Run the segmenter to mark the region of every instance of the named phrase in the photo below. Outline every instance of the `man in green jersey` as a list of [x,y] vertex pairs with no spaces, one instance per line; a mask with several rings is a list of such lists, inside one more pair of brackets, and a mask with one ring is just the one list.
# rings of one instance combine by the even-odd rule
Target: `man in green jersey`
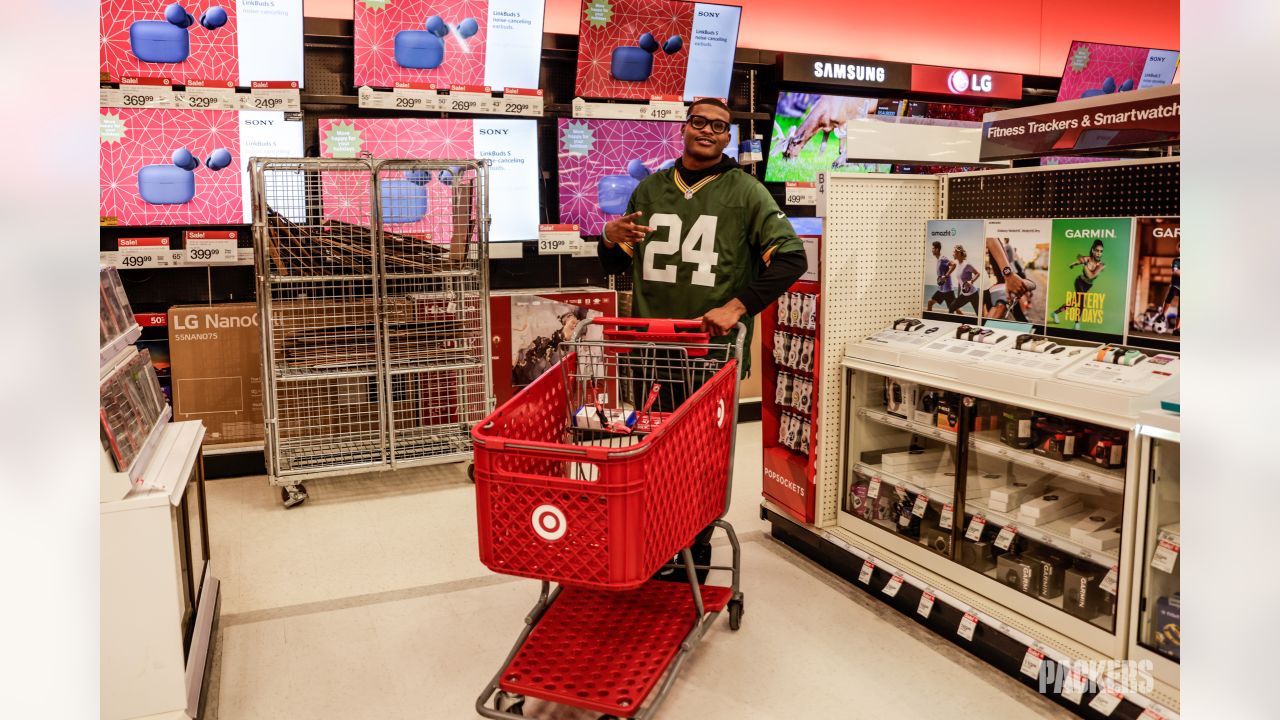
[[[631,271],[634,283],[632,313],[634,317],[701,318],[704,330],[715,336],[725,336],[741,321],[748,328],[743,347],[750,348],[753,316],[771,304],[807,270],[804,247],[785,215],[763,185],[722,152],[730,140],[730,112],[724,102],[706,97],[691,104],[683,129],[684,152],[673,168],[657,171],[641,181],[631,196],[625,215],[606,224],[598,252],[608,275]],[[693,548],[696,563],[707,564],[710,560],[710,526],[698,535]],[[743,358],[744,372],[749,370],[749,357]]]

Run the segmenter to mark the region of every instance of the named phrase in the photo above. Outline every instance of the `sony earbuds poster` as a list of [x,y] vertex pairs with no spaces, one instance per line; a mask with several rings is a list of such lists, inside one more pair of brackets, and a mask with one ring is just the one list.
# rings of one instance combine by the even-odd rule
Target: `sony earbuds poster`
[[739,7],[672,0],[584,0],[581,6],[576,91],[579,97],[649,100],[654,96],[678,96],[687,102],[699,97],[726,98],[729,90],[741,11]]
[[1083,331],[1121,336],[1125,333],[1133,237],[1133,218],[1094,218],[1090,219],[1054,219],[1052,232],[1047,324],[1049,328]]

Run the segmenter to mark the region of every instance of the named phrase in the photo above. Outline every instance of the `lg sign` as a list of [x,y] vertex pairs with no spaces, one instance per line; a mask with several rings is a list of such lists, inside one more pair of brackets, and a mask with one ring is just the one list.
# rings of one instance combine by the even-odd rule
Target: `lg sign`
[[970,92],[990,93],[993,88],[993,81],[990,74],[984,74],[970,73],[964,70],[954,70],[948,77],[948,88],[955,94],[963,94]]

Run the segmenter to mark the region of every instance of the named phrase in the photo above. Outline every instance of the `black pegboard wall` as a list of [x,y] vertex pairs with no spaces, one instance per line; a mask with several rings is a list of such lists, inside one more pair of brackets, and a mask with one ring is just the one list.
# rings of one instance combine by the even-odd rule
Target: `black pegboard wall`
[[946,178],[947,217],[952,219],[1173,216],[1180,215],[1180,161],[1176,160],[1141,161],[1092,167],[1056,167],[1051,169],[1005,172],[982,172],[952,175]]

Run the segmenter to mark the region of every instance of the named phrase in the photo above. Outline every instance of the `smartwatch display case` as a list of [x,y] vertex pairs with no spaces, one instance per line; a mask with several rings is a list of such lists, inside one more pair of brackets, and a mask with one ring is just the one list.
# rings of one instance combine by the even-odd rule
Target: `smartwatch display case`
[[1151,411],[1140,416],[1138,428],[1141,487],[1137,512],[1139,529],[1134,556],[1136,565],[1133,592],[1135,599],[1132,609],[1129,658],[1149,662],[1155,680],[1167,693],[1176,695],[1180,686],[1180,419],[1178,415],[1163,411]]

